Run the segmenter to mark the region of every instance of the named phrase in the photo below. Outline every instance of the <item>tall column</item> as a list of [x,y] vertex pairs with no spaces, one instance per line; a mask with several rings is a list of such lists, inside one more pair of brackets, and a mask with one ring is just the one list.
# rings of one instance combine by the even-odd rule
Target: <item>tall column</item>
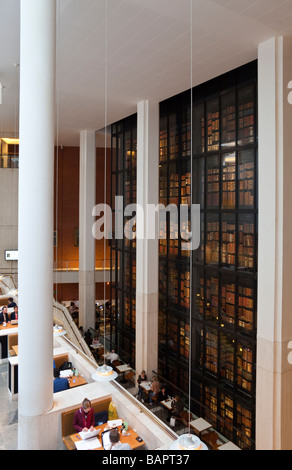
[[141,207],[143,211],[137,211],[136,267],[137,274],[136,279],[136,367],[137,375],[143,368],[149,374],[158,368],[158,238],[148,238],[153,235],[153,221],[147,209],[150,204],[158,204],[159,198],[159,104],[143,101],[138,103],[137,142],[137,205]]
[[92,210],[96,203],[96,155],[95,132],[84,130],[80,134],[80,179],[79,202],[79,324],[83,326],[84,331],[90,327],[95,329],[95,301],[96,297],[95,292],[95,240],[92,234],[93,219],[92,214]]
[[288,363],[289,343],[292,339],[292,318],[291,314],[292,298],[292,252],[291,248],[292,230],[292,161],[291,157],[292,139],[292,107],[289,103],[289,87],[292,88],[292,39],[280,37],[271,39],[261,44],[258,51],[258,81],[259,101],[258,105],[259,121],[259,220],[258,243],[258,314],[257,337],[256,420],[256,449],[292,449],[292,436],[291,432],[292,418],[291,396],[292,382],[292,365]]
[[20,314],[19,325],[19,387],[18,402],[19,406],[18,449],[46,449],[45,434],[42,430],[42,415],[52,408],[53,403],[53,228],[54,172],[55,82],[55,39],[56,7],[55,0],[21,0],[20,73],[20,152],[19,175],[19,293],[18,297]]

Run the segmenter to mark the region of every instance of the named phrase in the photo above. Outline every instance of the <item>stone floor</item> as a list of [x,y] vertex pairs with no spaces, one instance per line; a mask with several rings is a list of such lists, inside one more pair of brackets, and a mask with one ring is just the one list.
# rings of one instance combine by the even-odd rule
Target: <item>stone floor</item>
[[8,373],[7,367],[7,363],[5,364],[0,364],[0,450],[17,450],[18,417],[18,400],[16,399],[12,400],[9,394],[7,385]]

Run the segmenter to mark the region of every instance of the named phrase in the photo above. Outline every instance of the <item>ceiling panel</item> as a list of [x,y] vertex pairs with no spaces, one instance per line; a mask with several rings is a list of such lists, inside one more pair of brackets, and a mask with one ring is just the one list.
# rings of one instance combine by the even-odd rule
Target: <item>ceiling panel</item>
[[[108,120],[112,122],[135,112],[137,104],[141,99],[163,100],[190,87],[190,56],[191,0],[107,0],[107,24]],[[91,129],[101,129],[104,125],[105,80],[106,0],[57,0],[57,82],[58,142],[62,145],[79,145],[79,131],[86,126]],[[200,83],[256,58],[258,44],[272,36],[281,34],[292,35],[292,0],[193,0],[192,6],[193,74],[193,85]],[[3,103],[0,107],[0,132],[18,133],[19,68],[12,65],[19,62],[19,0],[0,0],[0,44],[5,46],[0,48],[0,81],[5,87],[3,91]]]

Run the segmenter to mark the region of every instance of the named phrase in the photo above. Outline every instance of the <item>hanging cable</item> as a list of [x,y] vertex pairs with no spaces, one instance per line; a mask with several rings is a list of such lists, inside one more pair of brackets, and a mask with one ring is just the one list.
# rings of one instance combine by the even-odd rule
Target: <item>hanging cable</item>
[[[104,116],[105,121],[104,124],[104,183],[104,207],[106,204],[106,193],[107,185],[106,179],[107,171],[106,173],[107,153],[107,140],[106,136],[107,132],[107,91],[108,93],[107,84],[107,80],[108,52],[107,48],[108,36],[108,5],[107,0],[105,0],[106,13],[105,16],[105,100],[104,107],[105,105]],[[106,253],[105,232],[104,235],[104,258],[103,262],[104,280],[104,303],[103,307],[104,311],[104,347],[105,349],[106,335],[106,311],[105,313],[106,307],[106,286],[105,267]],[[105,222],[104,225],[104,233],[106,229],[106,215],[104,211]],[[104,365],[105,363],[105,353],[104,355]]]
[[[191,141],[190,142],[190,206],[191,228],[192,234],[191,243],[193,243],[193,230],[194,230],[192,218],[193,187],[193,94],[192,87],[193,83],[192,64],[192,45],[193,15],[193,0],[190,0],[190,124],[191,128],[190,137]],[[188,409],[191,414],[191,374],[192,352],[192,291],[192,261],[193,259],[192,254],[193,250],[191,245],[190,250],[190,297],[189,320],[189,404]],[[190,433],[190,419],[188,419],[189,435]]]
[[[56,160],[55,189],[55,230],[56,236],[54,236],[55,244],[55,269],[57,275],[58,269],[58,206],[59,194],[58,189],[59,167],[59,109],[60,95],[59,82],[60,84],[56,73]],[[58,50],[60,55],[60,48],[58,48],[58,40],[60,46],[60,2],[58,2],[58,9],[57,13],[58,21],[58,26],[56,30],[56,50]],[[55,300],[58,301],[58,277],[56,274],[55,293]],[[58,56],[57,54],[56,62],[58,63]]]

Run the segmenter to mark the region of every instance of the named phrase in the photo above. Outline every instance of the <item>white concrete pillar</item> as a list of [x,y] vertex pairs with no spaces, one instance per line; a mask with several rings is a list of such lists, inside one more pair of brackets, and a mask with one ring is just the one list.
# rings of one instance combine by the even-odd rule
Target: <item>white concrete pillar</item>
[[94,220],[92,214],[92,210],[96,203],[96,156],[95,131],[82,130],[80,134],[80,177],[79,200],[79,323],[85,331],[88,327],[95,328],[95,240],[92,234],[92,228]]
[[19,179],[19,314],[19,393],[18,397],[19,411],[18,442],[19,449],[46,449],[45,434],[41,430],[42,415],[52,408],[53,404],[53,235],[54,165],[55,97],[55,47],[56,4],[54,0],[21,0],[20,73],[20,146]]
[[256,448],[273,450],[292,449],[292,412],[291,401],[292,379],[292,361],[289,365],[288,356],[289,352],[288,345],[292,338],[292,317],[291,313],[292,299],[292,250],[291,246],[292,234],[292,161],[291,157],[292,139],[292,106],[289,102],[289,82],[292,89],[292,39],[280,37],[271,39],[261,44],[258,50],[258,75],[259,157],[258,173],[259,177],[259,193],[258,270],[258,300],[256,404]]
[[137,110],[138,114],[137,119],[137,205],[143,209],[142,213],[137,210],[136,272],[136,371],[138,375],[144,368],[149,376],[158,367],[158,247],[158,238],[149,239],[148,237],[153,230],[153,222],[147,210],[149,204],[158,204],[159,200],[159,104],[143,101],[138,104]]

